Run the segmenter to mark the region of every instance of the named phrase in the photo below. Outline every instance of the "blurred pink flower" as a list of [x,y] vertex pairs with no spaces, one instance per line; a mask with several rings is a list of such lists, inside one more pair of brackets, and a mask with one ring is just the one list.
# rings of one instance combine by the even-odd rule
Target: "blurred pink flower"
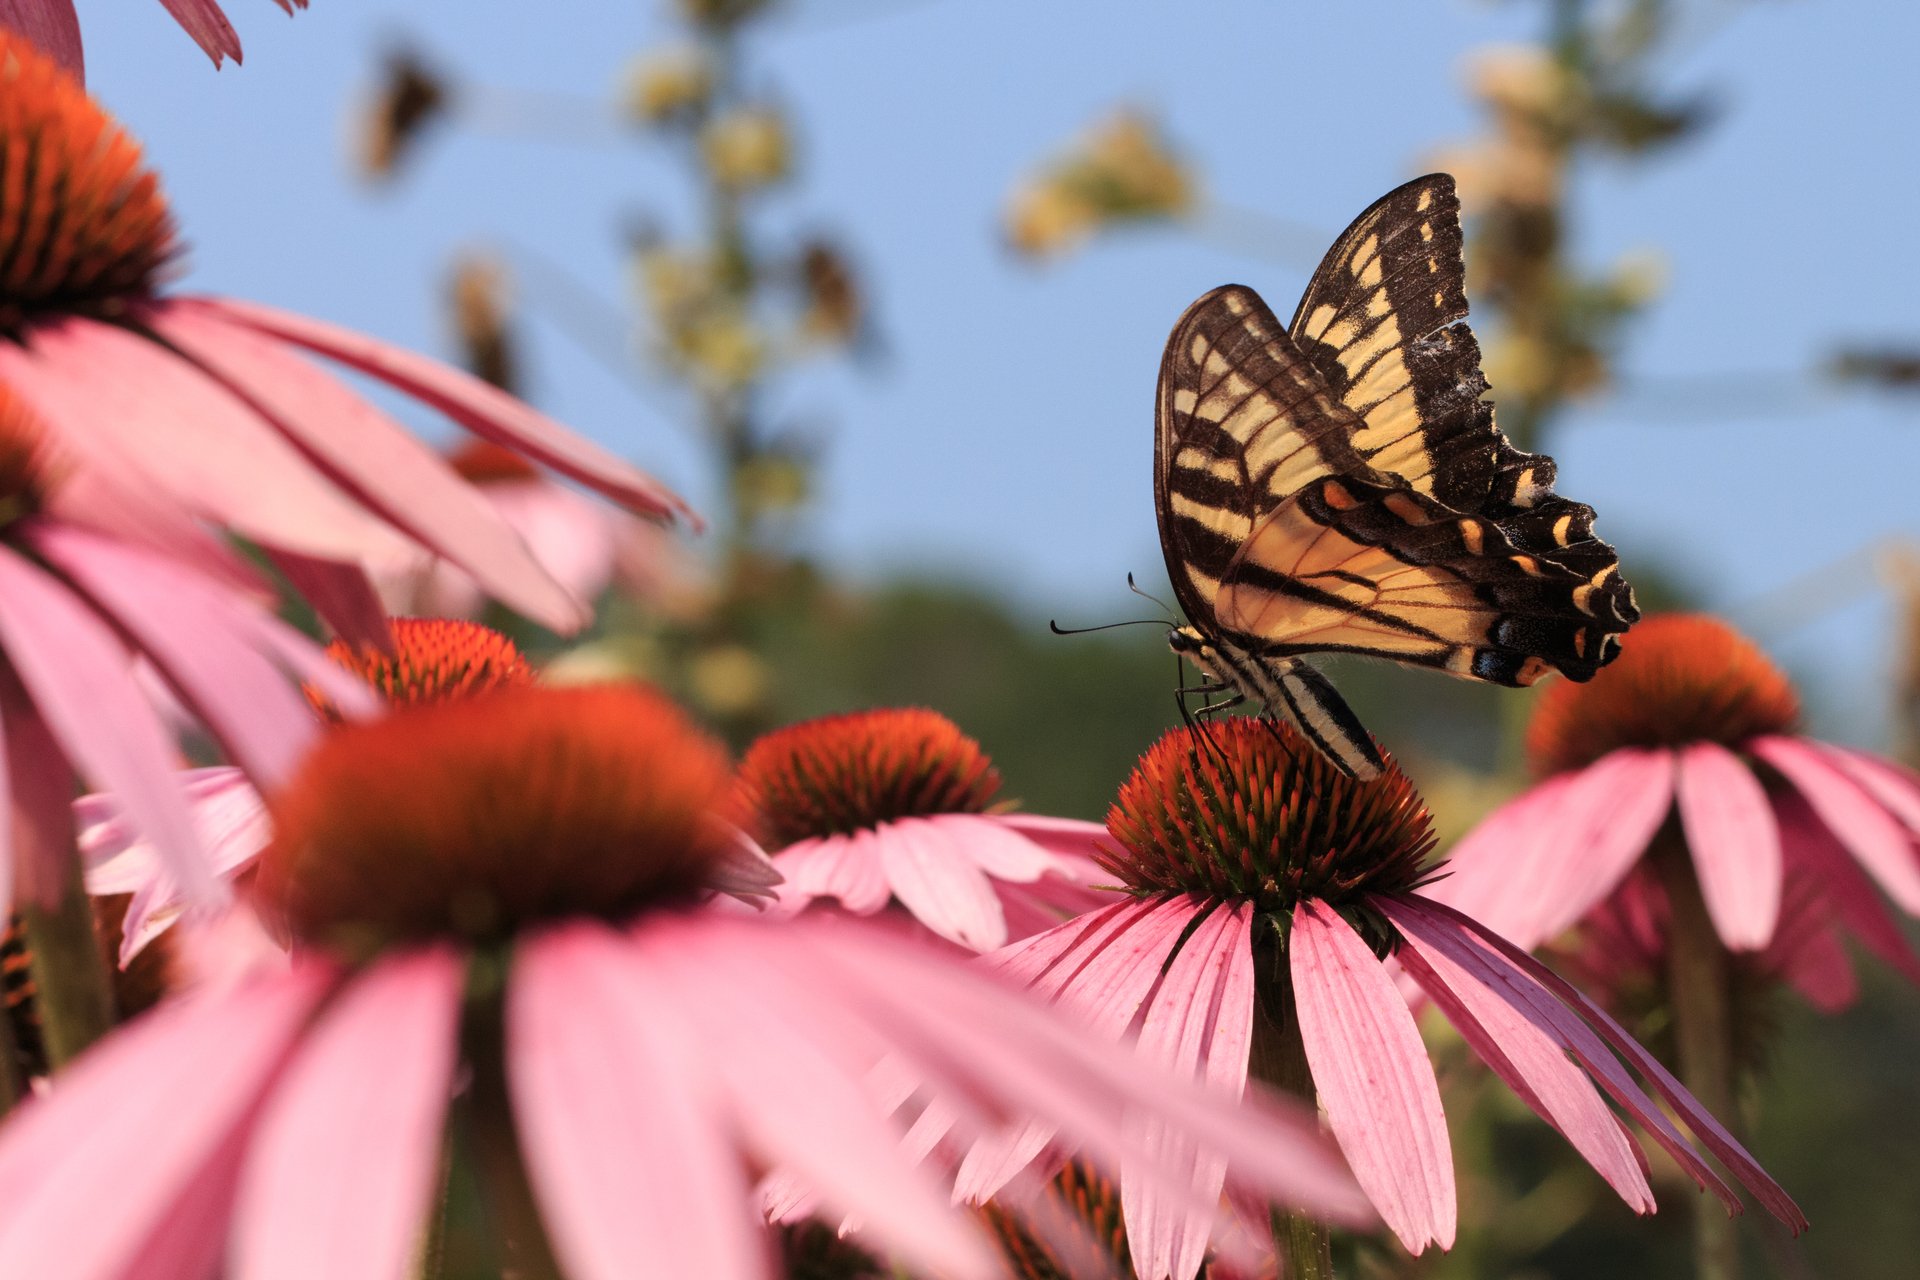
[[1104,827],[1074,820],[989,811],[1001,779],[978,744],[933,710],[879,709],[815,719],[766,734],[748,749],[737,772],[736,795],[747,824],[758,832],[785,881],[778,888],[780,906],[791,913],[828,901],[855,915],[872,915],[895,905],[938,936],[973,951],[991,950],[1111,901],[1113,895],[1093,887],[1108,880],[1091,858]]
[[291,969],[185,999],[113,1034],[0,1130],[0,1274],[83,1280],[206,1274],[223,1260],[233,1280],[406,1276],[438,1182],[449,1099],[462,1078],[469,1134],[515,1133],[481,1177],[524,1181],[560,1269],[575,1280],[664,1275],[756,1280],[773,1272],[750,1180],[761,1167],[788,1167],[878,1247],[920,1271],[967,1280],[1001,1274],[989,1243],[900,1142],[875,1078],[912,1079],[910,1092],[977,1129],[1006,1116],[1037,1116],[1106,1163],[1150,1154],[1127,1118],[1145,1113],[1233,1161],[1246,1190],[1349,1220],[1362,1209],[1352,1184],[1305,1114],[1277,1103],[1236,1107],[1163,1076],[945,954],[861,920],[742,920],[691,906],[716,853],[711,824],[728,783],[724,757],[662,699],[636,687],[502,690],[335,729],[274,801],[277,836],[257,882],[264,910],[300,941]]
[[[1669,1121],[1664,1105],[1781,1220],[1798,1230],[1806,1224],[1793,1202],[1714,1119],[1603,1010],[1491,930],[1419,892],[1432,842],[1428,812],[1397,767],[1366,784],[1342,776],[1288,727],[1235,718],[1212,725],[1210,747],[1177,730],[1150,749],[1122,790],[1107,823],[1119,852],[1101,855],[1102,866],[1129,887],[1130,899],[1016,944],[989,958],[1003,973],[1084,1016],[1114,1039],[1136,1030],[1144,1052],[1232,1097],[1245,1089],[1256,1038],[1281,1034],[1272,1020],[1296,1009],[1300,1049],[1333,1134],[1384,1220],[1411,1252],[1454,1242],[1456,1206],[1452,1158],[1437,1083],[1411,1011],[1382,958],[1390,953],[1489,1066],[1571,1143],[1636,1212],[1654,1210],[1644,1157],[1600,1091],[1636,1119],[1693,1179],[1738,1213],[1741,1201]],[[1141,1280],[1190,1280],[1206,1254],[1213,1214],[1225,1168],[1158,1134],[1148,1142],[1192,1171],[1192,1192],[1185,1207],[1122,1167],[1122,1196],[1132,1257]],[[992,1195],[1047,1150],[1046,1128],[1034,1125],[968,1152],[957,1189],[976,1201]]]
[[[1909,914],[1920,915],[1920,779],[1873,755],[1791,734],[1799,709],[1791,685],[1757,648],[1724,624],[1707,617],[1672,615],[1642,621],[1622,657],[1587,685],[1556,685],[1541,698],[1530,731],[1530,749],[1547,780],[1493,813],[1452,852],[1449,877],[1429,891],[1525,948],[1537,947],[1589,915],[1621,887],[1666,823],[1678,823],[1712,924],[1729,951],[1818,948],[1828,964],[1847,965],[1831,934],[1837,922],[1912,979],[1920,982],[1920,963],[1874,886]],[[1793,912],[1793,926],[1827,935],[1826,941],[1780,936],[1785,886],[1791,878],[1826,909]]]
[[152,546],[247,589],[262,589],[258,574],[205,531],[208,523],[255,544],[340,633],[361,641],[383,635],[384,619],[363,569],[423,548],[464,568],[486,590],[534,620],[566,632],[585,624],[590,611],[541,567],[493,507],[430,450],[296,350],[317,353],[396,387],[473,431],[652,517],[670,518],[685,506],[658,483],[507,395],[468,375],[363,335],[260,305],[216,298],[165,296],[157,286],[178,249],[169,212],[134,143],[76,82],[18,37],[0,31],[0,148],[17,158],[24,180],[0,188],[0,302],[0,379],[35,413],[63,482],[50,498],[62,515]]
[[[672,530],[609,506],[550,479],[515,452],[478,439],[461,446],[448,459],[455,472],[472,484],[525,544],[533,558],[575,598],[592,603],[611,587],[674,613],[683,613],[700,592],[698,566]],[[486,594],[469,573],[424,550],[416,549],[396,562],[374,567],[374,581],[389,610],[398,614],[466,618],[480,616]]]
[[[20,32],[77,78],[84,79],[83,48],[74,0],[0,0],[0,26]],[[213,61],[217,69],[227,56],[239,64],[243,58],[239,39],[217,0],[159,0],[172,16]],[[274,0],[288,15],[307,7],[309,0]]]

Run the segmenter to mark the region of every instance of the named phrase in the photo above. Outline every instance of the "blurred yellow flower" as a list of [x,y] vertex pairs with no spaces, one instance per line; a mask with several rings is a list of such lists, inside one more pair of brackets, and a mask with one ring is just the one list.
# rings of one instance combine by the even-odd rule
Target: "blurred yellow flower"
[[710,121],[701,138],[703,158],[712,177],[718,184],[741,192],[770,185],[786,177],[791,165],[791,145],[785,122],[772,108],[763,106],[736,108]]
[[1070,150],[1013,193],[1005,219],[1008,239],[1018,251],[1035,257],[1064,252],[1111,224],[1165,220],[1185,215],[1195,204],[1194,184],[1184,160],[1173,151],[1156,125],[1137,113],[1122,111],[1093,128]]
[[692,660],[688,674],[690,691],[697,702],[711,713],[722,716],[740,715],[755,708],[763,703],[770,687],[770,675],[764,662],[746,647],[735,644],[725,644],[704,651]]
[[706,104],[713,86],[713,69],[707,54],[697,46],[687,45],[649,52],[637,57],[628,74],[624,98],[628,113],[641,123],[658,124],[685,118]]

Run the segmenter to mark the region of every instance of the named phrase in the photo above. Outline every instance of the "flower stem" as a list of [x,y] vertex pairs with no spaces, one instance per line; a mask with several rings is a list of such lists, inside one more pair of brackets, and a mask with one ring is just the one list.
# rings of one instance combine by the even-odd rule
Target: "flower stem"
[[[1256,931],[1255,951],[1257,994],[1249,1070],[1252,1077],[1304,1101],[1310,1107],[1317,1106],[1317,1097],[1298,1024],[1284,947],[1262,929]],[[1308,1214],[1275,1208],[1270,1215],[1270,1226],[1280,1264],[1279,1274],[1291,1280],[1334,1280],[1330,1226]]]
[[[1729,956],[1708,914],[1685,842],[1671,823],[1658,836],[1649,852],[1669,901],[1667,992],[1673,1020],[1678,1072],[1687,1089],[1732,1132],[1738,1133]],[[1739,1280],[1739,1247],[1733,1221],[1703,1196],[1693,1214],[1695,1273],[1699,1280]]]
[[106,1033],[115,1022],[115,1003],[107,957],[103,953],[90,900],[82,879],[78,856],[64,859],[58,902],[49,907],[26,901],[19,907],[29,952],[29,966],[50,1069],[58,1070]]
[[516,1280],[562,1280],[528,1176],[513,1122],[504,1064],[504,1028],[499,989],[504,983],[489,983],[482,963],[476,961],[462,1033],[464,1055],[472,1069],[472,1083],[460,1112],[475,1172],[510,1274]]
[[27,1085],[23,1070],[18,1043],[13,1031],[12,1010],[0,1010],[0,1118],[10,1111],[27,1093]]

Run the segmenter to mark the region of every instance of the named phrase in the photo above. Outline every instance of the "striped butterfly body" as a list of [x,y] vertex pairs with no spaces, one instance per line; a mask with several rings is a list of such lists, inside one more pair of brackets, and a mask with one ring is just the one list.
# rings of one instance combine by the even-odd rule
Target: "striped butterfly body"
[[1366,779],[1383,766],[1373,741],[1328,681],[1304,659],[1312,653],[1358,653],[1510,686],[1527,686],[1552,670],[1584,682],[1617,654],[1619,637],[1639,616],[1612,547],[1592,536],[1593,509],[1553,493],[1554,461],[1515,449],[1496,427],[1476,341],[1467,325],[1458,205],[1451,176],[1436,173],[1391,191],[1356,219],[1327,253],[1285,328],[1255,292],[1237,284],[1214,289],[1190,306],[1172,331],[1160,369],[1155,454],[1156,507],[1169,575],[1190,623],[1171,632],[1171,646],[1210,678],[1200,691],[1228,695],[1201,715],[1252,702],[1265,716],[1290,718],[1343,772]]

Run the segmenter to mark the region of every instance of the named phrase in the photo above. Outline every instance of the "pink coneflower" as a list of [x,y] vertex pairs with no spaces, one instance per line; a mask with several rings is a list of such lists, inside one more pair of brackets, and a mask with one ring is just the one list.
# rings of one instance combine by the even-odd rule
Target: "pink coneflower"
[[925,709],[883,709],[819,718],[770,733],[750,746],[737,773],[737,802],[785,880],[776,890],[789,911],[828,901],[855,915],[870,915],[896,905],[937,935],[977,952],[995,949],[1109,900],[1090,887],[1108,880],[1090,857],[1105,829],[1091,822],[992,811],[1001,780],[984,751],[946,717]]
[[164,1007],[112,1036],[0,1129],[0,1274],[114,1280],[133,1274],[203,1275],[222,1255],[234,1280],[406,1276],[436,1188],[455,1080],[468,1081],[452,1111],[516,1271],[597,1280],[643,1276],[768,1277],[767,1237],[750,1190],[756,1170],[779,1165],[804,1177],[829,1209],[859,1218],[866,1239],[919,1271],[964,1279],[997,1274],[990,1246],[901,1146],[873,1085],[878,1077],[917,1079],[920,1096],[980,1124],[1037,1114],[1104,1159],[1146,1154],[1121,1117],[1149,1111],[1181,1137],[1227,1152],[1255,1190],[1337,1214],[1357,1211],[1355,1191],[1303,1116],[1268,1105],[1237,1109],[1140,1065],[985,975],[868,921],[747,919],[697,908],[719,845],[714,820],[730,781],[724,757],[661,697],[636,686],[507,689],[333,730],[272,804],[276,836],[255,883],[263,911],[297,940],[292,969]]
[[[0,25],[23,34],[78,78],[84,78],[83,46],[74,0],[0,0]],[[217,0],[160,0],[167,10],[212,60],[217,69],[228,56],[239,64],[243,58],[239,39]],[[308,0],[274,0],[289,15],[308,6]]]
[[[1436,1081],[1410,1011],[1383,961],[1392,955],[1489,1065],[1639,1212],[1654,1209],[1644,1158],[1595,1085],[1644,1126],[1687,1172],[1737,1212],[1740,1202],[1629,1074],[1623,1058],[1712,1153],[1796,1230],[1805,1223],[1790,1199],[1644,1049],[1570,986],[1479,923],[1421,894],[1433,841],[1428,812],[1397,767],[1366,784],[1345,778],[1289,728],[1231,719],[1201,736],[1175,730],[1149,750],[1123,788],[1107,822],[1118,850],[1102,854],[1101,865],[1128,888],[1128,900],[1012,946],[993,958],[1003,972],[1088,1015],[1114,1036],[1137,1027],[1142,1046],[1179,1070],[1235,1095],[1254,1074],[1318,1100],[1360,1183],[1408,1249],[1452,1245],[1456,1214],[1453,1168]],[[1133,1261],[1143,1280],[1188,1280],[1203,1258],[1213,1217],[1185,1210],[1123,1171],[1122,1194]],[[990,1195],[1045,1149],[1045,1131],[1031,1130],[972,1150],[962,1168],[960,1190],[976,1198]],[[1188,1155],[1196,1204],[1218,1197],[1222,1165]]]
[[383,618],[362,569],[422,547],[468,571],[489,593],[544,625],[572,631],[589,617],[585,605],[548,576],[493,508],[434,453],[296,350],[314,351],[397,387],[470,429],[642,512],[666,518],[684,507],[656,482],[478,379],[371,338],[253,303],[161,294],[159,282],[178,250],[169,211],[135,144],[68,74],[18,36],[0,31],[0,150],[8,166],[0,188],[0,379],[34,410],[69,480],[57,496],[64,514],[156,546],[228,580],[258,588],[258,576],[203,530],[206,522],[242,536],[260,549],[341,633],[363,640],[382,634]]
[[[447,459],[456,472],[476,488],[526,545],[535,560],[575,598],[592,603],[611,587],[651,604],[679,611],[698,594],[693,560],[671,530],[608,506],[548,478],[518,454],[486,440],[474,440],[461,446]],[[486,594],[469,573],[421,550],[398,562],[375,567],[375,582],[390,611],[401,614],[468,618],[480,615]]]
[[[1776,940],[1782,920],[1783,886],[1794,876],[1831,911],[1797,914],[1802,928],[1830,932],[1833,919],[1918,981],[1920,965],[1872,885],[1910,914],[1920,914],[1920,780],[1870,754],[1797,736],[1798,700],[1787,678],[1750,642],[1714,618],[1674,614],[1642,622],[1622,658],[1587,685],[1558,684],[1542,696],[1529,731],[1529,751],[1546,781],[1493,813],[1453,851],[1450,876],[1431,895],[1466,911],[1522,947],[1534,948],[1585,917],[1620,887],[1665,830],[1679,833],[1708,916],[1722,943],[1733,952],[1765,952]],[[1832,955],[1832,941],[1813,944]]]
[[0,790],[12,819],[13,839],[0,842],[0,914],[15,898],[49,906],[72,873],[73,823],[69,808],[77,774],[96,787],[111,789],[181,893],[203,901],[220,896],[177,784],[173,736],[141,675],[140,662],[213,735],[241,771],[269,783],[283,779],[318,730],[294,682],[304,678],[321,682],[355,715],[373,710],[372,696],[323,660],[317,648],[272,617],[259,600],[172,558],[74,518],[67,499],[86,479],[63,461],[43,423],[0,383],[0,741],[5,743]]

